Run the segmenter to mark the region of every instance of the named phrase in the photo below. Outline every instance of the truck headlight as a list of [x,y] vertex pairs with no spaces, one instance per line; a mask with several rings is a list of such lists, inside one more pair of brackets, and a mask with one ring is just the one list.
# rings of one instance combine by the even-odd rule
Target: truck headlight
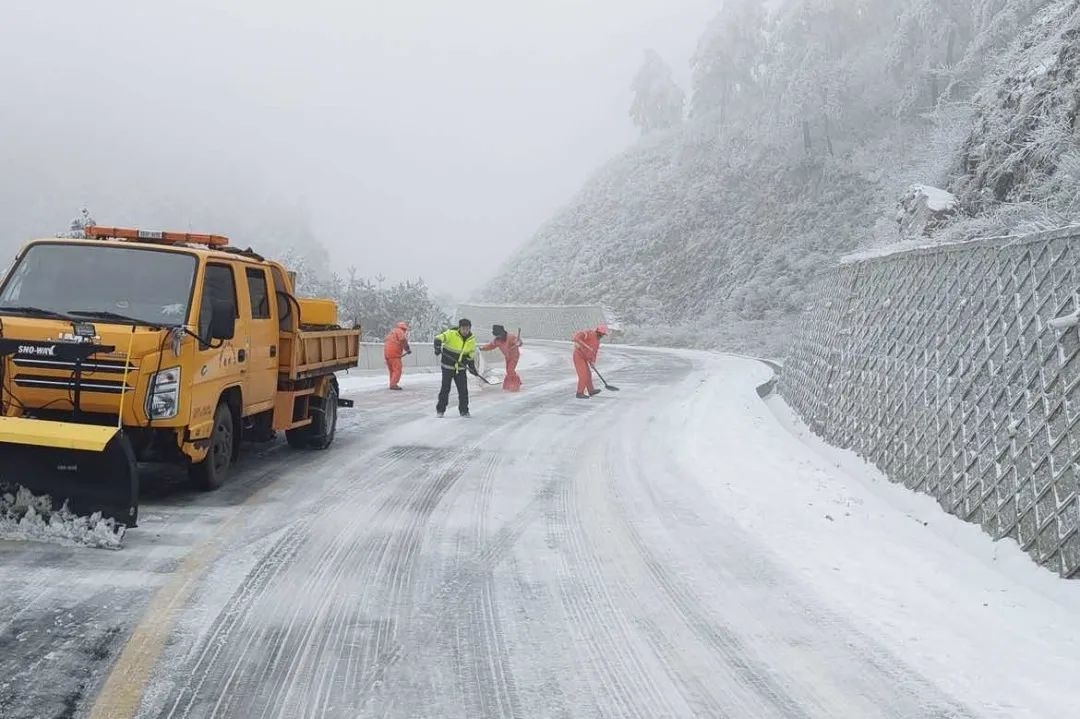
[[146,404],[147,415],[152,419],[170,419],[177,415],[179,408],[179,400],[181,371],[178,367],[161,371],[152,376],[150,381]]

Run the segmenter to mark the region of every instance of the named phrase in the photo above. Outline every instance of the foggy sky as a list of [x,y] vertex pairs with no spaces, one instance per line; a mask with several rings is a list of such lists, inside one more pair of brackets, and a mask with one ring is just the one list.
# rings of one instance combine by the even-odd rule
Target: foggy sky
[[687,89],[689,56],[719,0],[505,0],[308,2],[183,0],[167,4],[132,0],[20,0],[7,7],[0,29],[0,248],[5,257],[27,238],[59,232],[84,203],[102,223],[242,234],[236,244],[259,244],[252,227],[306,222],[330,252],[337,270],[353,264],[363,273],[396,279],[421,276],[435,289],[463,298],[492,275],[500,263],[581,186],[593,171],[637,136],[627,116],[629,84],[647,46],[655,48],[673,66],[677,80]]

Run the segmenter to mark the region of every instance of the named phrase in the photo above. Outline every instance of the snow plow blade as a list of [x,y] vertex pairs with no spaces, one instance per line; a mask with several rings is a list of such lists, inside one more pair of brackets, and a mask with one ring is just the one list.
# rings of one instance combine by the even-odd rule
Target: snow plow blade
[[138,509],[138,479],[134,453],[128,440],[118,428],[84,424],[9,417],[0,417],[0,485],[22,486],[38,495],[48,495],[52,500],[54,510],[66,503],[73,514],[89,516],[99,511],[104,519],[110,519],[129,528],[136,526]]

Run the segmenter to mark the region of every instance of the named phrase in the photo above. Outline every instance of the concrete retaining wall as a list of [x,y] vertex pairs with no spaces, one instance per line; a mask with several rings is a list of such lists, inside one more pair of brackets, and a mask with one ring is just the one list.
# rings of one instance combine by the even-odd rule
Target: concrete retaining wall
[[[403,358],[403,365],[406,372],[413,370],[436,370],[439,366],[438,358],[434,354],[430,338],[425,338],[418,340],[411,340],[413,353]],[[364,371],[386,371],[383,349],[383,343],[363,342],[361,346],[360,359],[358,369]],[[503,367],[502,353],[496,350],[491,352],[482,352],[478,353],[477,367],[479,372],[484,373],[489,369]]]
[[934,496],[945,510],[980,525],[995,538],[1011,538],[1040,563],[1068,577],[1080,576],[1080,427],[1080,335],[1070,319],[1080,306],[1080,229],[1074,228],[1021,238],[1004,238],[912,251],[840,266],[823,280],[783,369],[779,387],[788,402],[816,432],[835,445],[852,449],[881,468],[894,481]]
[[486,341],[491,338],[491,327],[495,324],[504,325],[508,331],[516,333],[520,327],[526,343],[529,339],[569,341],[576,331],[606,323],[611,323],[611,319],[600,305],[562,306],[528,306],[468,304],[459,306],[457,318],[464,317],[471,319],[477,336]]
[[[438,367],[438,360],[434,354],[430,340],[415,342],[411,340],[413,353],[403,358],[403,365],[406,370],[413,369],[432,369]],[[358,369],[363,370],[386,370],[384,355],[384,346],[382,342],[361,342],[360,362]]]

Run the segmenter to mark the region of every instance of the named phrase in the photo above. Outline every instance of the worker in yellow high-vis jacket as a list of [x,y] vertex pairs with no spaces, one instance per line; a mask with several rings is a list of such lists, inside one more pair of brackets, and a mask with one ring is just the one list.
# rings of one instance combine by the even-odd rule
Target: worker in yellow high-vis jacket
[[434,351],[441,361],[442,381],[436,408],[438,417],[443,417],[448,406],[451,384],[456,384],[459,403],[459,412],[462,417],[470,417],[467,372],[478,375],[475,365],[475,355],[477,348],[476,338],[472,333],[471,320],[461,319],[456,327],[439,334],[434,341]]

